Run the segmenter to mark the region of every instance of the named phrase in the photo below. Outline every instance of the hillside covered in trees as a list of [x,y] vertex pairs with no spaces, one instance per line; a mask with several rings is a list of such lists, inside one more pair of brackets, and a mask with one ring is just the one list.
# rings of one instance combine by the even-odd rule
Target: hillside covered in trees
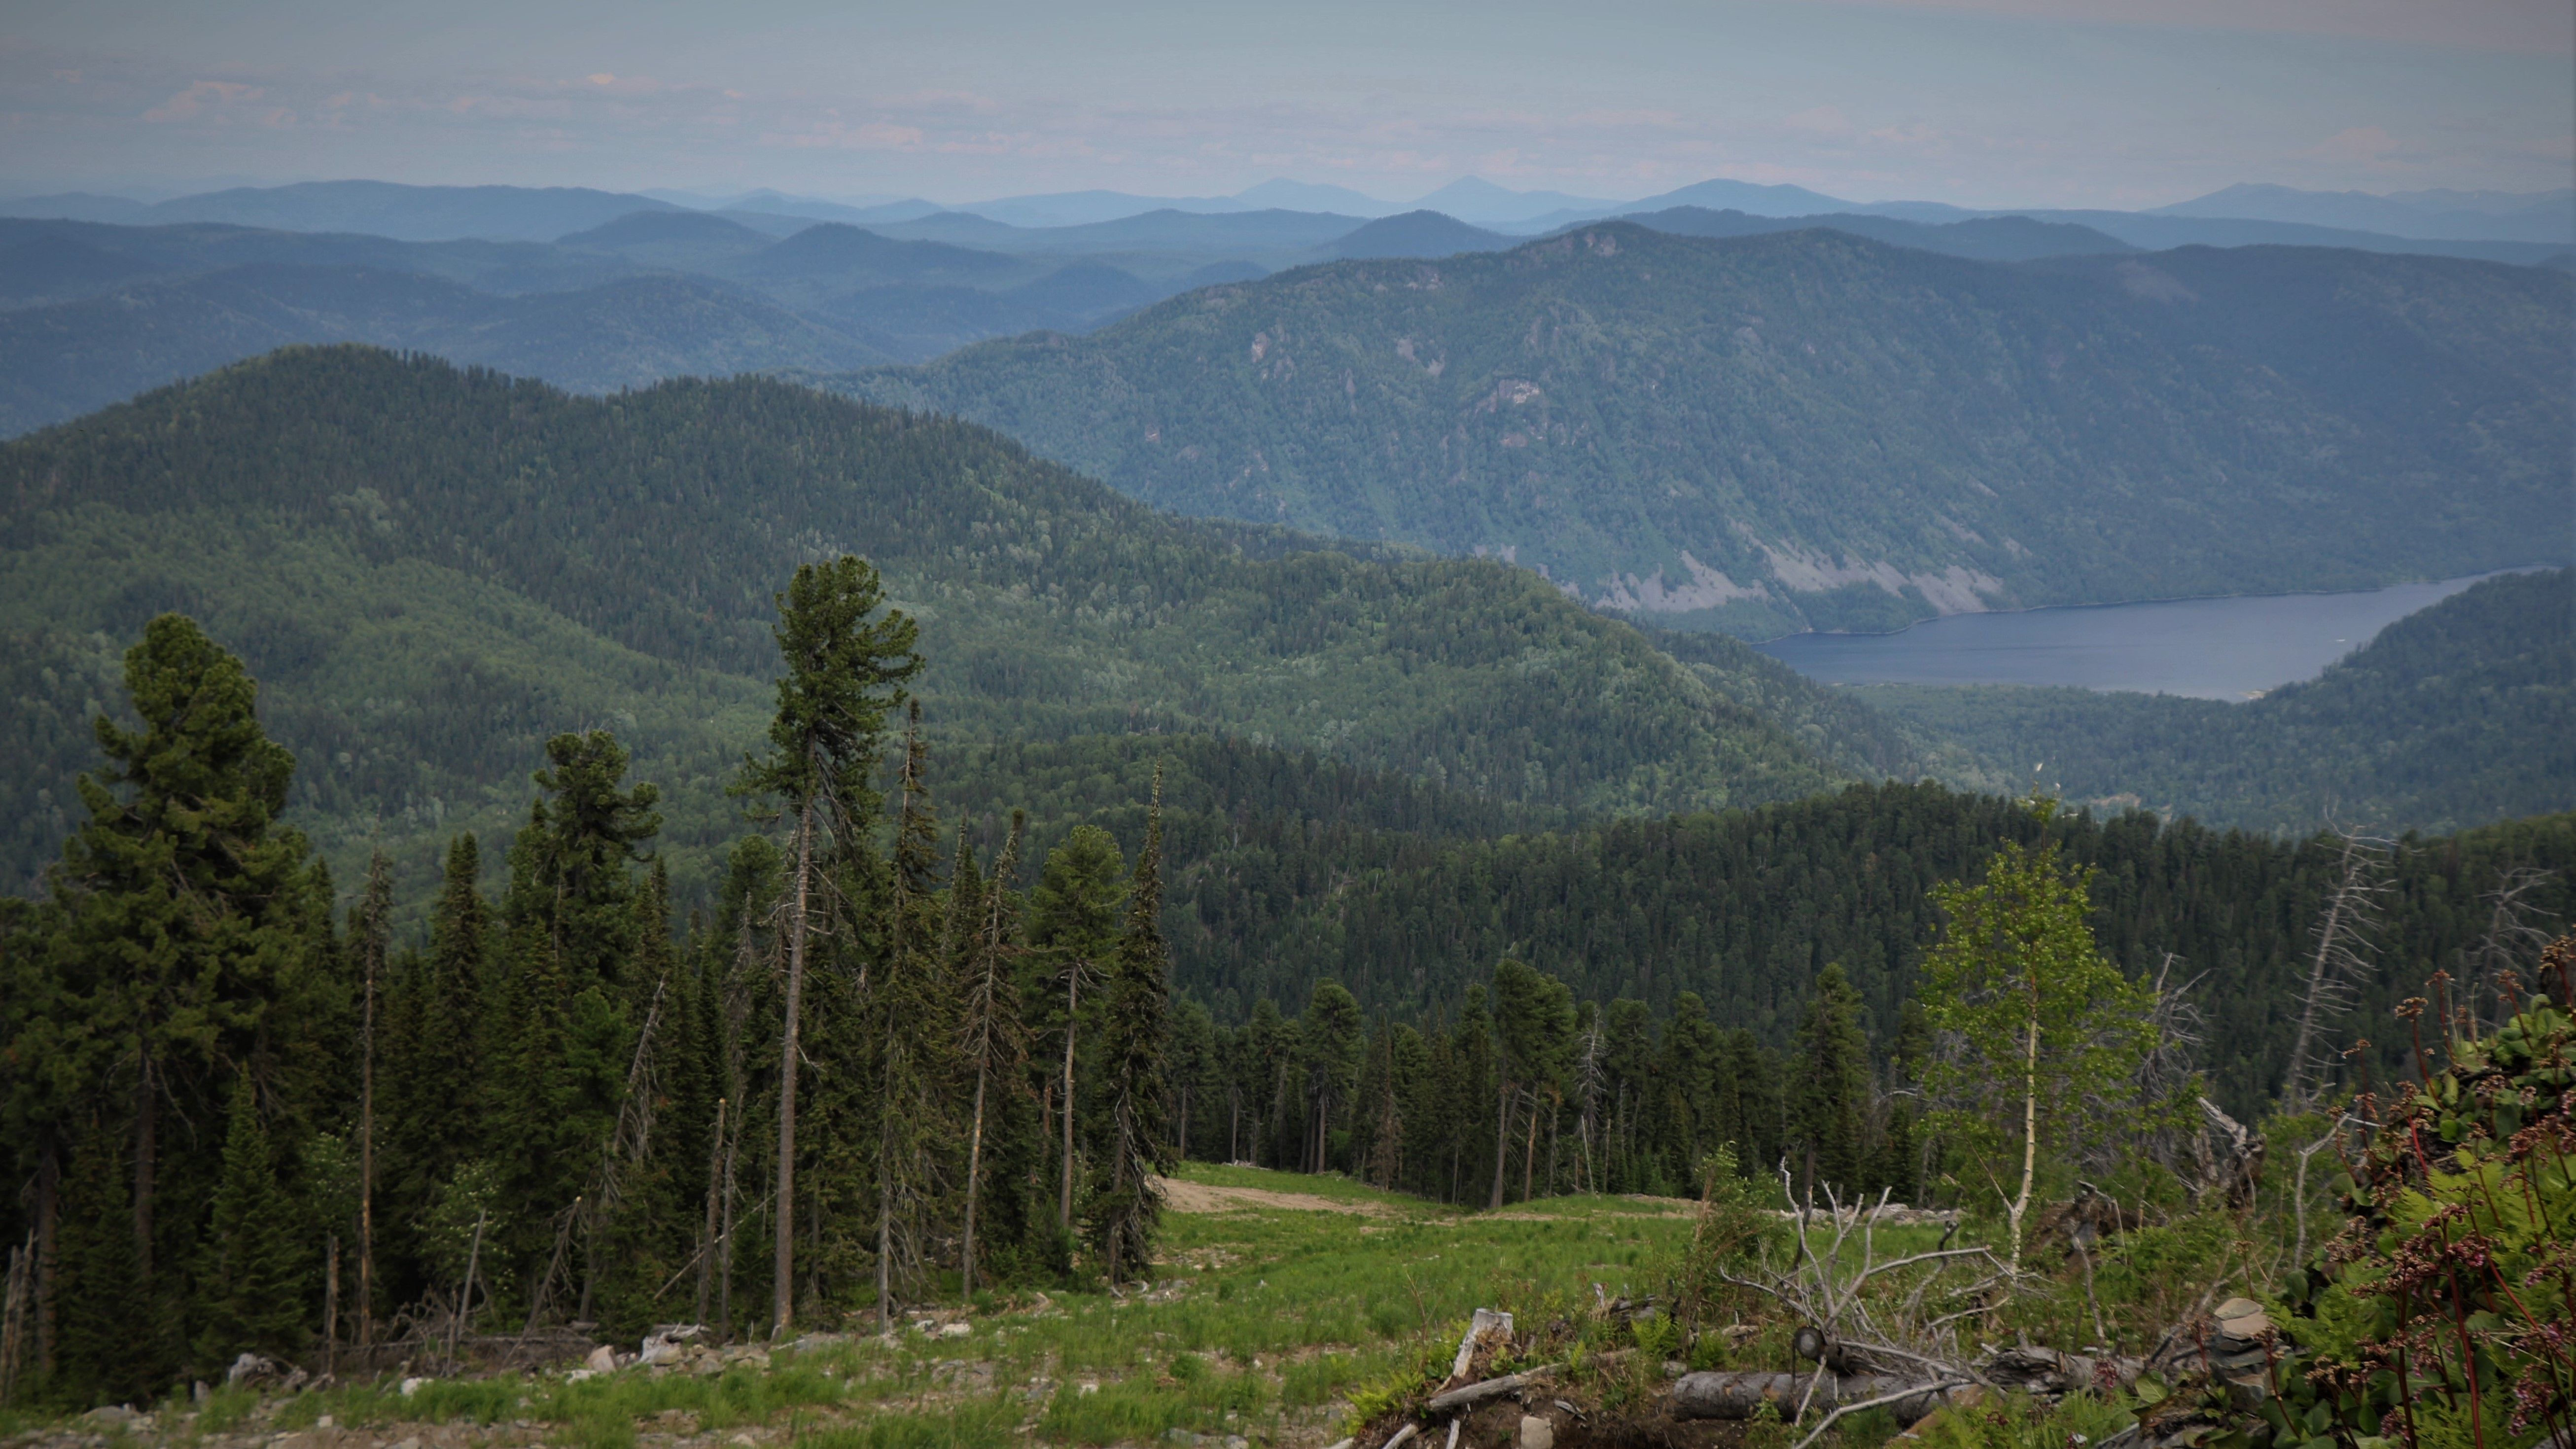
[[0,732],[29,767],[8,777],[10,874],[29,881],[75,817],[71,775],[87,761],[89,719],[112,701],[116,654],[150,616],[181,608],[250,661],[276,733],[302,760],[294,806],[323,850],[349,869],[375,841],[415,868],[456,828],[507,829],[523,807],[526,762],[554,732],[612,725],[665,790],[669,860],[684,898],[703,899],[740,815],[721,787],[757,727],[770,671],[769,578],[821,552],[865,552],[921,626],[929,665],[917,688],[940,740],[1067,741],[1095,733],[1211,731],[1558,818],[1790,799],[1854,775],[1921,772],[1821,713],[1797,740],[1727,693],[1736,683],[1822,702],[1826,693],[1745,650],[1686,670],[1625,624],[1586,611],[1525,571],[1159,515],[969,424],[880,410],[770,382],[675,383],[605,401],[363,349],[290,350],[0,448],[0,623],[9,643]]
[[1519,559],[1603,606],[1762,638],[1803,628],[1885,629],[1940,612],[2290,589],[2329,589],[2535,563],[2569,510],[2564,346],[2576,285],[2549,269],[2320,249],[2247,247],[1995,264],[1943,257],[1825,230],[1711,240],[1604,222],[1500,253],[1427,261],[1335,263],[1175,298],[1082,338],[1043,335],[978,344],[918,368],[862,373],[832,384],[884,402],[955,411],[1145,500],[1178,510]]

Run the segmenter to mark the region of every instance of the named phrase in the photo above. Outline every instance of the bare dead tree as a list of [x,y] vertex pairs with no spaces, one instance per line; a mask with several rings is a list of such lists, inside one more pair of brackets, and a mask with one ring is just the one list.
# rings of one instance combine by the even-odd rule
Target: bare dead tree
[[[1882,1190],[1876,1205],[1846,1209],[1829,1184],[1818,1184],[1828,1198],[1833,1233],[1826,1240],[1810,1226],[1820,1214],[1793,1212],[1794,1249],[1783,1263],[1768,1249],[1743,1272],[1720,1270],[1724,1280],[1766,1295],[1822,1335],[1816,1380],[1807,1387],[1810,1397],[1832,1362],[1843,1372],[1877,1373],[1916,1379],[1985,1382],[1959,1341],[1959,1324],[1991,1311],[1998,1295],[2012,1292],[2014,1271],[1986,1247],[1940,1248],[1882,1258],[1873,1237],[1879,1209],[1886,1208],[1890,1194]],[[1796,1186],[1784,1164],[1779,1173],[1784,1193],[1794,1197]]]
[[2377,945],[2373,939],[2378,922],[2380,899],[2388,888],[2384,874],[2390,842],[2349,830],[2337,830],[2339,846],[2336,874],[2317,924],[2298,1026],[2280,1096],[2290,1111],[2306,1111],[2337,1059],[2324,1045],[2330,1023],[2352,1005],[2356,985],[2365,975]]
[[2491,912],[2487,929],[2464,953],[2465,994],[2469,1003],[2471,1028],[2475,1032],[2491,998],[2503,1012],[2504,976],[2537,957],[2555,933],[2540,923],[2556,921],[2556,914],[2543,908],[2535,897],[2556,880],[2556,872],[2535,867],[2514,867],[2500,871],[2496,887],[2480,896]]
[[[2143,1134],[2143,1148],[2149,1159],[2177,1172],[2194,1152],[2200,1118],[2193,1101],[2201,1094],[2197,1062],[2206,1031],[2206,1014],[2191,993],[2208,975],[2204,971],[2178,983],[2175,978],[2182,963],[2178,954],[2166,952],[2155,977],[2155,1003],[2151,1021],[2154,1042],[2139,1067],[2137,1100],[2154,1108],[2172,1107],[2177,1110],[2150,1112]],[[2086,1165],[2107,1172],[2111,1164],[2097,1158]]]
[[1600,1186],[1596,1149],[1602,1126],[1602,1107],[1607,1081],[1602,1014],[1596,1012],[1590,1029],[1583,1039],[1582,1050],[1576,1065],[1575,1088],[1579,1108],[1578,1129],[1586,1191],[1598,1193]]
[[974,1068],[975,1084],[969,1142],[961,1251],[961,1283],[964,1294],[973,1293],[976,1267],[975,1231],[988,1101],[997,1076],[1009,1091],[1017,1068],[1025,1059],[1028,1045],[1018,1010],[1017,983],[1010,966],[1012,926],[1008,898],[1026,818],[1016,811],[989,887],[985,915],[973,947],[962,1022],[962,1055]]

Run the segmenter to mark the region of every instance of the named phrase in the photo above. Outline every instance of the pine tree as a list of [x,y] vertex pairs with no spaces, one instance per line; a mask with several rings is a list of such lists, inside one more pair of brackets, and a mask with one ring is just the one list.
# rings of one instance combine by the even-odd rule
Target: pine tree
[[278,1178],[277,1163],[251,1082],[238,1078],[232,1092],[220,1183],[213,1199],[194,1298],[199,1316],[195,1357],[201,1369],[212,1373],[242,1351],[282,1357],[299,1349],[304,1332],[296,1234]]
[[52,875],[49,994],[82,1027],[77,1046],[57,1068],[91,1104],[92,1120],[120,1123],[132,1153],[124,1226],[131,1236],[128,1264],[134,1297],[120,1285],[112,1305],[66,1303],[67,1314],[115,1322],[114,1362],[174,1371],[184,1342],[169,1329],[184,1315],[174,1265],[191,1251],[212,1178],[190,1161],[164,1161],[165,1127],[183,1141],[215,1141],[224,1077],[238,1063],[318,1089],[336,1025],[331,991],[339,964],[329,946],[327,875],[308,864],[304,838],[275,824],[293,772],[293,756],[266,738],[255,713],[257,687],[238,661],[181,615],[158,616],[124,660],[138,731],[100,717],[93,730],[108,767],[78,782],[88,814]]
[[799,1044],[807,957],[816,907],[817,865],[831,848],[856,853],[877,809],[867,779],[881,748],[886,712],[903,698],[903,685],[920,669],[915,621],[883,604],[882,586],[872,565],[847,555],[831,563],[801,565],[778,600],[780,616],[774,632],[785,664],[766,756],[747,758],[741,784],[744,792],[775,797],[793,818],[785,994],[780,1035],[771,1335],[783,1337],[793,1317]]
[[1106,1108],[1100,1186],[1092,1206],[1108,1280],[1112,1286],[1148,1272],[1163,1199],[1154,1178],[1174,1166],[1164,1118],[1169,1030],[1169,950],[1161,930],[1163,833],[1161,805],[1161,770],[1157,768],[1143,845],[1130,883],[1126,925],[1114,948],[1103,989],[1100,1069]]

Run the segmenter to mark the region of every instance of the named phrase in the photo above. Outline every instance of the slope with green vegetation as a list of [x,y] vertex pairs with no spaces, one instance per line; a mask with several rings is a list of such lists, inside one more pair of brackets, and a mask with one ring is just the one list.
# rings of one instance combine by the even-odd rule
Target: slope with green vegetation
[[771,670],[770,591],[795,561],[846,549],[873,557],[921,625],[930,667],[920,686],[939,740],[1202,730],[1409,777],[1443,792],[1567,815],[1691,809],[1798,796],[1847,776],[1614,621],[1583,610],[1523,570],[1327,546],[1292,534],[1164,518],[967,423],[887,412],[769,382],[677,383],[604,401],[359,348],[289,351],[0,448],[0,622],[13,642],[7,732],[32,752],[11,779],[10,875],[27,880],[57,837],[106,660],[156,612],[184,609],[252,661],[281,737],[302,757],[297,813],[343,862],[372,838],[422,852],[433,835],[515,819],[538,743],[561,728],[610,724],[637,748],[640,773],[663,784],[681,889],[704,887],[707,849],[738,828],[720,784],[757,727]]
[[1084,338],[1040,336],[980,344],[920,368],[859,374],[835,384],[880,401],[957,411],[1146,500],[1183,511],[1518,558],[1603,606],[1757,634],[1812,627],[1882,628],[1952,610],[2362,584],[2525,563],[2567,515],[2565,341],[2576,284],[2545,269],[2281,247],[1987,265],[1824,231],[1707,241],[1617,222],[1494,253],[1430,262],[1342,262],[1174,299]]
[[[1848,973],[1870,1034],[1891,1040],[1939,921],[1930,888],[1983,871],[2002,841],[2036,842],[2041,830],[2015,802],[1921,785],[1879,785],[1750,811],[1617,822],[1591,829],[1455,842],[1300,902],[1267,936],[1267,951],[1240,960],[1180,953],[1176,969],[1226,1019],[1242,1018],[1258,997],[1295,1007],[1323,980],[1339,980],[1370,1010],[1412,1015],[1451,1009],[1500,956],[1514,955],[1565,981],[1579,1000],[1638,999],[1661,1015],[1690,992],[1714,1021],[1767,1045],[1785,1042],[1821,969],[1836,962]],[[2332,838],[2285,842],[2130,813],[2103,820],[2068,816],[2058,826],[2071,863],[2096,868],[2091,925],[2109,957],[2131,975],[2153,977],[2170,963],[2208,1018],[2203,1060],[2213,1094],[2235,1111],[2255,1112],[2281,1080],[2315,946],[2312,933],[2339,859]],[[2576,815],[2557,814],[2429,840],[2409,837],[2379,869],[2390,889],[2352,1022],[2378,1020],[2435,968],[2464,974],[2493,920],[2484,898],[2519,868],[2545,873],[2527,905],[2564,917],[2576,902]],[[2382,1045],[2390,1068],[2404,1065],[2400,1043]]]
[[2440,833],[2514,817],[2576,808],[2576,572],[2561,569],[2491,579],[2395,623],[2314,680],[2285,686],[2249,703],[2026,686],[1873,686],[1847,693],[1922,731],[1952,738],[1985,760],[2044,762],[2048,781],[2072,798],[2191,816],[2213,825],[2299,833],[2333,822],[2368,829]]

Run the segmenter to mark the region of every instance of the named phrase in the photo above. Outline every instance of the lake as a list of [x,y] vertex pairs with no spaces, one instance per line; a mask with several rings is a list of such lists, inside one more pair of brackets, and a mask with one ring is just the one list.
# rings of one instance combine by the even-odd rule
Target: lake
[[1831,683],[2005,684],[2054,685],[2238,700],[2319,674],[2328,664],[2370,641],[2384,626],[2492,575],[2355,592],[2200,599],[1950,616],[1884,635],[1810,633],[1785,637],[1758,647],[1812,678]]

